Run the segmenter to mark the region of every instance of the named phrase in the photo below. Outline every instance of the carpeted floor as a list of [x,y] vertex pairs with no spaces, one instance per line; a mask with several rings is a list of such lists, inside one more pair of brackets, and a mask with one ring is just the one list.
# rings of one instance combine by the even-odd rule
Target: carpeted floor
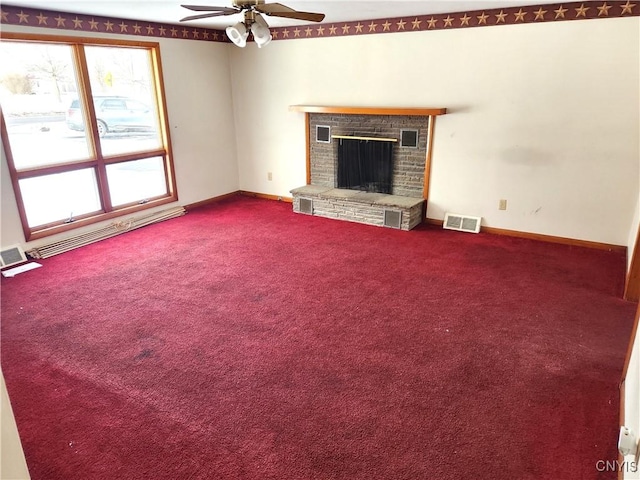
[[239,197],[41,262],[42,268],[2,281],[2,366],[33,479],[492,479],[615,479],[617,474],[597,472],[597,460],[615,460],[619,410],[618,385],[636,305],[621,300],[626,258],[615,253],[482,234],[474,235],[424,226],[405,232],[293,214],[289,204]]

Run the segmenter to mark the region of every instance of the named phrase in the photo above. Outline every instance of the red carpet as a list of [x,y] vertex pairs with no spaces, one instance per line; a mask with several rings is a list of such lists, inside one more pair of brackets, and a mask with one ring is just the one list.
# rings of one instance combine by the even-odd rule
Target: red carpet
[[615,253],[489,235],[452,232],[425,226],[409,233],[294,214],[288,204],[239,197],[41,262],[44,267],[2,282],[2,366],[33,479],[509,479],[615,479],[616,473],[598,473],[597,460],[616,460],[619,400],[617,387],[636,306],[621,299],[626,259]]

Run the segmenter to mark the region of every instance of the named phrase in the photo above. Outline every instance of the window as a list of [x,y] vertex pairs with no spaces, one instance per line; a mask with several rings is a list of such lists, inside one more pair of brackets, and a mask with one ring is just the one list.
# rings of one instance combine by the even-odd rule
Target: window
[[0,48],[0,99],[3,143],[26,238],[30,240],[177,200],[160,67],[159,47],[157,43],[112,41],[4,33]]

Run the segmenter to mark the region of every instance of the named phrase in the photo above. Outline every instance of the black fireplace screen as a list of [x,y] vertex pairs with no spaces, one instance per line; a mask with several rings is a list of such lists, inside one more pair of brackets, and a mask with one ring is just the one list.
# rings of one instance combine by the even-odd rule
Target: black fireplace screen
[[340,139],[338,147],[338,188],[342,188],[389,194],[392,193],[393,159],[393,143],[386,141],[380,141],[353,139]]

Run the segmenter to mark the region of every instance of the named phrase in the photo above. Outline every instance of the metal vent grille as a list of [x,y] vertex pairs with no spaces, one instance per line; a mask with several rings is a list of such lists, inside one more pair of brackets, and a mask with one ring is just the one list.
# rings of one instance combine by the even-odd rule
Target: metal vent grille
[[476,217],[472,216],[447,213],[444,220],[443,228],[448,229],[468,232],[477,233],[480,231],[481,221],[481,217]]
[[17,245],[14,245],[1,250],[0,253],[0,267],[7,267],[28,261],[21,247]]
[[400,140],[401,140],[400,145],[401,147],[418,148],[418,130],[409,130],[401,129]]
[[330,126],[326,126],[318,125],[316,127],[316,141],[322,143],[330,143],[331,139],[330,132]]
[[390,210],[384,209],[384,226],[387,227],[399,229],[401,228],[402,216],[402,211]]
[[313,213],[313,203],[312,199],[304,198],[300,198],[299,201],[299,209],[300,213],[302,213],[312,215]]

